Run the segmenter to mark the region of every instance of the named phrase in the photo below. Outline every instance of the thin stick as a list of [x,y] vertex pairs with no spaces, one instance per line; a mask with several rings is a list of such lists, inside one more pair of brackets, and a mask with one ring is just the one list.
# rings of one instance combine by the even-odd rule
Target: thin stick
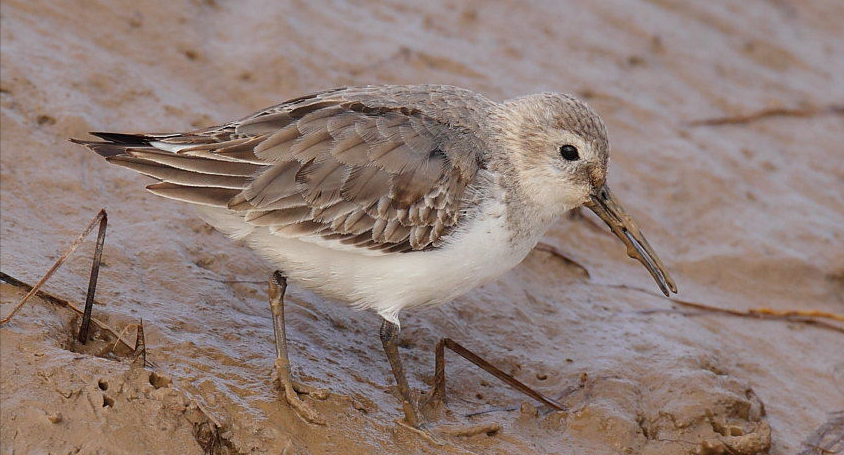
[[121,340],[123,335],[127,333],[131,328],[136,327],[137,327],[137,324],[127,324],[120,332],[118,338],[113,345],[111,349],[112,353],[116,349]]
[[144,330],[143,319],[140,319],[137,330],[136,335],[136,339],[134,353],[135,358],[133,362],[137,362],[140,358],[142,368],[147,366],[146,357],[146,352],[145,337]]
[[0,321],[0,325],[8,323],[14,315],[38,290],[55,272],[63,263],[67,258],[71,254],[78,248],[84,239],[93,229],[97,222],[107,214],[103,208],[93,219],[82,233],[74,241],[67,250],[52,266],[46,273],[31,289],[10,313],[10,314]]
[[444,349],[447,348],[467,360],[524,394],[557,410],[567,410],[564,406],[536,391],[498,368],[450,338],[442,338],[435,347],[435,363],[434,384],[428,398],[429,401],[442,401],[445,395],[445,366]]
[[92,262],[92,267],[90,275],[84,311],[77,339],[83,345],[87,342],[90,321],[101,261],[105,235],[108,221],[107,214],[103,208],[98,216],[100,217],[100,221],[94,256]]
[[749,313],[782,317],[812,317],[832,319],[837,321],[844,322],[844,315],[837,314],[818,310],[778,310],[765,307],[759,308],[752,308],[748,310]]
[[735,124],[746,124],[768,118],[777,117],[788,117],[807,118],[820,115],[831,114],[839,115],[844,114],[844,105],[828,105],[830,106],[814,107],[800,109],[784,108],[773,108],[765,109],[748,114],[695,120],[687,123],[690,126],[717,126]]
[[[813,310],[775,310],[768,308],[753,308],[746,311],[717,307],[668,297],[643,289],[626,285],[619,285],[607,284],[606,287],[632,290],[644,293],[670,301],[676,304],[705,311],[725,314],[742,317],[761,319],[782,320],[814,324],[820,327],[844,333],[844,328],[834,324],[812,318],[823,318],[844,321],[844,316],[837,314]],[[662,312],[662,310],[644,310],[643,313],[656,312]]]
[[[44,291],[37,291],[36,294],[41,298],[57,305],[69,308],[81,316],[84,312],[67,300],[54,296]],[[133,346],[121,338],[118,332],[107,324],[92,316],[91,321],[104,330],[108,332],[127,348],[133,351]],[[34,287],[3,272],[0,272],[0,279],[5,282],[14,286],[22,288],[31,291]]]
[[508,412],[520,409],[520,406],[509,406],[507,407],[495,407],[483,410],[471,412],[462,416],[468,418],[495,412]]
[[493,435],[501,431],[501,425],[496,422],[491,422],[474,425],[445,425],[437,427],[436,431],[446,435],[458,437],[469,437],[481,434]]

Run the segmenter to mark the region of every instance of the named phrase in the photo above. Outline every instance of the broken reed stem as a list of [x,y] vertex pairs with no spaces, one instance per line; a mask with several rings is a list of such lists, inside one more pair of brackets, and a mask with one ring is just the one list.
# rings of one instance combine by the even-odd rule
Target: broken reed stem
[[754,314],[775,316],[782,317],[804,317],[823,318],[835,320],[840,322],[844,322],[844,315],[816,310],[777,310],[770,308],[763,307],[759,308],[752,308],[748,310],[748,312]]
[[95,249],[86,297],[84,312],[80,326],[77,341],[84,345],[87,340],[98,277],[101,262],[106,230],[108,222],[107,214],[103,208],[98,215],[100,219],[98,232]]
[[493,435],[501,431],[501,425],[496,422],[491,422],[474,425],[445,425],[437,427],[435,431],[449,436],[460,437],[469,437],[481,434]]
[[[44,291],[37,291],[37,296],[56,305],[66,307],[82,316],[85,312],[67,300],[55,296]],[[109,333],[117,339],[117,342],[123,345],[130,350],[134,350],[133,346],[121,338],[121,335],[114,329],[104,322],[92,316],[91,321],[99,327]],[[34,287],[3,272],[0,272],[0,280],[16,287],[22,288],[31,291]]]
[[125,334],[132,328],[138,327],[138,324],[127,324],[120,332],[117,338],[117,339],[111,349],[112,353],[115,350],[122,339],[122,336]]
[[[115,351],[118,344],[122,344],[133,352],[136,360],[141,359],[143,368],[147,366],[145,339],[142,318],[138,324],[129,324],[119,333],[103,322],[91,316],[94,300],[108,220],[106,209],[101,209],[81,234],[73,241],[68,249],[59,258],[36,284],[32,286],[7,274],[0,272],[0,279],[14,286],[28,289],[27,293],[8,315],[0,321],[0,325],[8,323],[15,314],[29,301],[32,296],[36,295],[55,304],[66,306],[82,316],[77,341],[84,345],[87,341],[90,324],[92,320],[97,326],[113,335],[116,340],[110,351]],[[86,297],[84,310],[81,310],[66,300],[58,298],[40,290],[41,286],[57,271],[64,262],[81,244],[98,222],[99,228]],[[134,348],[121,338],[133,326],[137,327],[136,340]]]
[[133,352],[134,358],[133,363],[140,360],[141,365],[144,369],[147,365],[146,356],[146,350],[144,328],[143,319],[140,319],[139,323],[137,327],[135,346],[134,353]]
[[80,246],[84,239],[93,229],[96,224],[107,215],[103,208],[94,218],[85,229],[73,242],[64,254],[60,256],[45,274],[31,289],[17,305],[13,309],[8,316],[0,320],[0,325],[8,323],[18,310],[25,305],[30,298],[37,293],[40,288],[55,272],[74,251]]

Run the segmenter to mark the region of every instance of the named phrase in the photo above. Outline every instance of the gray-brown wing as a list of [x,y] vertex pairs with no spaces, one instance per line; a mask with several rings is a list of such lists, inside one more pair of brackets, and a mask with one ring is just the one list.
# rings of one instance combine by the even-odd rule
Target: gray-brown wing
[[[287,102],[223,126],[189,134],[150,136],[125,136],[98,134],[111,143],[86,143],[115,163],[162,180],[149,188],[153,193],[194,203],[224,207],[241,214],[246,222],[285,236],[317,236],[360,247],[389,251],[422,250],[440,245],[445,235],[457,225],[483,161],[484,143],[477,135],[477,123],[489,107],[489,101],[468,91],[444,86],[422,86],[400,87],[380,86],[334,90]],[[125,149],[125,154],[116,153],[108,147]]]

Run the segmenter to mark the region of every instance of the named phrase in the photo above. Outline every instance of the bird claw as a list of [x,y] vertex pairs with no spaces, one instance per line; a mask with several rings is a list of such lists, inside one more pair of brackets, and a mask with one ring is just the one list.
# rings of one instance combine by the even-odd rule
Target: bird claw
[[325,400],[329,397],[330,393],[327,389],[319,388],[314,387],[300,382],[291,380],[292,387],[296,393],[300,394],[307,395],[312,398],[318,400]]
[[445,401],[442,397],[435,393],[430,394],[430,395],[419,400],[419,413],[429,420],[434,420],[442,414],[442,410],[444,409]]
[[274,368],[273,373],[273,383],[276,384],[285,400],[301,419],[309,423],[317,425],[326,425],[327,423],[322,414],[317,411],[307,403],[300,398],[299,394],[307,395],[319,400],[325,400],[329,394],[327,390],[319,388],[315,388],[289,379],[286,375],[279,374],[279,368]]
[[323,415],[314,409],[307,403],[294,394],[291,396],[284,394],[287,402],[300,418],[309,423],[323,426],[328,424],[323,416]]

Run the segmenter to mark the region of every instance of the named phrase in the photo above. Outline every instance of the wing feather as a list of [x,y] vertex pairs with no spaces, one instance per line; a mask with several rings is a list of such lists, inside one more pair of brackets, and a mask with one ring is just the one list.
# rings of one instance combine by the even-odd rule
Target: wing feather
[[155,194],[196,204],[227,208],[254,226],[267,227],[272,234],[307,239],[314,236],[382,253],[404,252],[437,247],[456,226],[472,197],[478,174],[483,165],[485,144],[478,131],[493,102],[468,91],[446,86],[364,86],[325,91],[276,105],[237,121],[204,130],[172,134],[141,134],[97,133],[105,142],[78,141],[118,164],[162,181],[147,188]]

